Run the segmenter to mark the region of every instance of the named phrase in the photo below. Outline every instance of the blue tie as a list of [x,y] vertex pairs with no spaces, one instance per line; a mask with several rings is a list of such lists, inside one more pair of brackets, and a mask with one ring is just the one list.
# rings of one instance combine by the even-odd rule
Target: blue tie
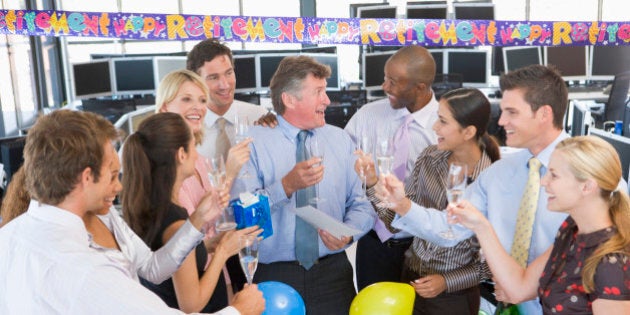
[[[296,216],[295,235],[295,254],[296,258],[305,269],[308,270],[316,263],[319,256],[318,243],[318,234],[315,228],[300,218]],[[315,197],[315,185],[296,191],[296,207],[301,207],[309,205],[309,200]],[[309,131],[305,130],[301,130],[298,134],[297,141],[296,162],[307,160],[307,153],[305,144]]]

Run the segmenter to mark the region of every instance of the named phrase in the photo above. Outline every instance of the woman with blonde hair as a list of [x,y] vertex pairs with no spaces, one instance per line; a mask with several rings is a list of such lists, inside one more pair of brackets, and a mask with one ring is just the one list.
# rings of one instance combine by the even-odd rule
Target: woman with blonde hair
[[545,314],[563,313],[570,314],[630,314],[630,202],[627,194],[618,187],[622,175],[620,161],[615,149],[602,139],[591,136],[563,139],[552,154],[547,172],[541,180],[548,198],[548,210],[567,213],[569,217],[560,226],[554,244],[525,268],[521,267],[502,247],[492,227],[486,218],[469,203],[464,201],[448,209],[454,216],[454,220],[475,231],[494,277],[499,282],[511,285],[503,287],[497,299],[512,303],[528,300],[538,295]]

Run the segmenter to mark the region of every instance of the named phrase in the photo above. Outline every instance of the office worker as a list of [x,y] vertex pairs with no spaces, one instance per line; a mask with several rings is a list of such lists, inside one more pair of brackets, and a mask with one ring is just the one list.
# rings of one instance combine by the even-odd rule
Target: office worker
[[[127,138],[123,152],[123,161],[126,170],[123,179],[122,205],[125,219],[136,233],[154,250],[163,246],[187,219],[188,215],[185,208],[181,207],[178,196],[183,181],[194,174],[197,157],[195,142],[191,129],[179,114],[171,113],[158,113],[144,120],[136,132]],[[191,252],[171,278],[157,285],[143,281],[143,284],[160,296],[169,306],[178,308],[187,312],[214,312],[228,305],[226,292],[214,292],[221,280],[222,269],[226,260],[237,253],[240,248],[239,236],[260,233],[259,229],[253,227],[237,231],[231,231],[222,236],[214,251],[213,257],[206,269],[210,241],[200,244]],[[226,202],[214,208],[217,213],[226,206]]]
[[199,42],[187,55],[187,69],[200,75],[207,86],[209,91],[209,100],[207,104],[208,112],[203,122],[204,138],[198,148],[200,154],[208,158],[214,157],[218,154],[222,154],[225,160],[228,179],[235,179],[245,161],[233,157],[243,153],[235,148],[230,151],[231,145],[234,141],[234,128],[236,115],[240,119],[247,118],[249,122],[254,123],[260,118],[268,114],[267,110],[261,106],[234,99],[236,84],[236,79],[232,52],[230,48],[223,44],[218,40],[213,38]]
[[[438,144],[427,147],[417,159],[405,191],[409,199],[423,206],[439,209],[445,209],[447,204],[446,181],[450,163],[455,162],[467,165],[467,176],[470,182],[474,181],[478,175],[500,157],[498,144],[486,132],[490,114],[490,103],[480,90],[469,88],[463,88],[450,91],[444,94],[439,101],[438,120],[432,126],[438,138]],[[403,270],[399,280],[414,285],[417,295],[414,305],[414,314],[477,314],[479,310],[480,295],[478,285],[481,280],[490,276],[487,267],[481,261],[476,240],[469,238],[459,243],[453,248],[438,246],[418,237],[414,237],[413,242],[406,254]],[[380,204],[373,186],[377,180],[372,158],[368,156],[361,156],[355,166],[357,173],[361,167],[366,170],[369,197],[387,226],[393,232],[398,232],[390,226],[394,214]]]
[[[31,202],[27,211],[0,229],[0,275],[3,280],[0,284],[0,314],[181,314],[181,312],[168,308],[161,300],[130,277],[127,270],[117,261],[90,248],[89,235],[81,218],[88,213],[94,213],[111,206],[115,196],[120,190],[118,158],[112,143],[117,137],[114,127],[105,119],[92,113],[60,110],[39,118],[28,134],[24,154],[25,182],[29,193],[36,201]],[[253,286],[234,300],[234,306],[222,310],[222,314],[238,314],[238,310],[259,310],[248,314],[261,313],[262,294]],[[202,221],[191,221],[197,230],[203,225]]]
[[[436,71],[435,61],[428,50],[419,46],[407,46],[398,50],[385,64],[385,77],[382,86],[387,98],[363,105],[350,119],[345,129],[355,141],[360,137],[366,136],[373,141],[380,137],[393,138],[396,133],[404,130],[408,131],[406,158],[401,158],[405,174],[400,179],[408,182],[416,159],[426,147],[437,143],[437,139],[432,129],[432,125],[437,119],[438,103],[431,88]],[[359,290],[373,283],[385,281],[399,281],[405,253],[412,241],[411,235],[403,231],[392,235],[387,230],[380,218],[371,231],[358,241],[356,255],[356,269],[357,285]]]
[[[340,129],[325,123],[324,112],[330,101],[326,94],[326,79],[330,74],[330,68],[307,56],[290,56],[281,61],[271,81],[271,95],[274,108],[278,115],[278,124],[275,128],[253,127],[251,134],[253,138],[251,159],[246,166],[253,178],[238,178],[232,192],[265,190],[269,195],[273,228],[273,235],[261,242],[259,252],[259,263],[254,280],[258,282],[274,280],[289,284],[298,291],[305,301],[308,314],[348,314],[350,304],[356,293],[353,282],[353,270],[344,250],[350,244],[373,226],[375,214],[367,200],[361,200],[362,190],[360,181],[353,169],[354,161],[352,139]],[[292,209],[312,204],[335,219],[362,231],[360,235],[336,237],[324,230],[317,230],[296,216]],[[318,144],[324,158],[308,157],[305,149],[312,146],[315,140]],[[315,189],[315,185],[319,185],[319,195],[325,201],[313,203],[310,198]]]
[[[553,68],[540,65],[532,65],[504,74],[500,79],[500,87],[503,93],[500,105],[502,112],[498,123],[505,128],[508,146],[526,149],[505,156],[485,170],[466,190],[465,198],[488,218],[498,235],[504,248],[509,251],[514,247],[515,253],[519,253],[523,264],[528,264],[543,253],[552,243],[558,227],[567,216],[563,213],[551,212],[547,210],[547,195],[544,189],[532,185],[531,193],[538,193],[538,198],[527,199],[532,207],[520,207],[529,180],[530,168],[527,164],[532,163],[532,167],[540,166],[539,170],[532,169],[532,178],[546,174],[548,169],[550,155],[559,142],[569,137],[563,130],[563,118],[567,104],[567,88],[562,78]],[[391,178],[386,178],[386,182],[380,181],[376,188],[382,197],[389,196],[389,200],[397,205],[391,208],[397,215],[392,224],[393,227],[409,231],[427,240],[443,246],[453,246],[460,241],[468,238],[472,235],[471,231],[455,224],[452,228],[459,237],[454,240],[446,240],[438,234],[447,228],[446,214],[434,208],[424,207],[414,203],[405,197],[402,183],[397,182]],[[518,305],[525,314],[537,314],[542,312],[538,301],[532,300]],[[516,222],[520,210],[529,210],[521,222]],[[528,229],[531,234],[519,231],[519,227]],[[515,243],[515,236],[518,232],[521,238]],[[497,282],[503,287],[512,284]],[[528,224],[523,223],[525,218],[530,220]]]
[[617,185],[622,175],[620,161],[616,151],[610,144],[599,138],[591,136],[582,136],[563,140],[557,146],[550,159],[548,171],[540,181],[549,198],[547,207],[550,211],[566,213],[570,216],[560,226],[554,242],[546,251],[524,269],[502,247],[490,222],[466,200],[449,210],[455,215],[455,220],[474,231],[478,237],[494,277],[500,282],[505,284],[497,298],[514,303],[530,299],[537,295],[540,300],[544,314],[630,314],[630,206],[628,195]]

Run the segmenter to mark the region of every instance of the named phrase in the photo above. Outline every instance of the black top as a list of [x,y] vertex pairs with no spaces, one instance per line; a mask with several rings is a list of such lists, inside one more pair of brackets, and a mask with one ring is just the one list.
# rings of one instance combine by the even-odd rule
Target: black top
[[611,300],[630,300],[630,256],[618,253],[606,255],[600,262],[595,272],[593,293],[585,293],[582,281],[582,269],[586,261],[598,247],[617,233],[616,227],[610,227],[587,234],[578,234],[578,229],[573,219],[569,216],[562,224],[557,234],[552,252],[539,281],[538,293],[544,314],[592,314],[592,302],[599,298]]
[[[179,309],[173,283],[171,278],[157,285],[140,278],[142,284],[157,295],[170,307]],[[157,236],[152,248],[154,250],[163,246],[163,234],[167,227],[176,222],[182,220],[186,220],[188,216],[186,209],[171,203],[168,209],[160,228],[160,232]],[[227,291],[224,277],[222,273],[221,274],[209,303],[199,312],[204,313],[212,313],[228,306]],[[203,241],[196,247],[195,252],[198,275],[201,279],[208,259],[208,254]]]

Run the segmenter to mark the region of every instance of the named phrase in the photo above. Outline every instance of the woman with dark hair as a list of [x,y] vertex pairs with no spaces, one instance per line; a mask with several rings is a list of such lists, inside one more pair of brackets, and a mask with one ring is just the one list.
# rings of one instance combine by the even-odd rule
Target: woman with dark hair
[[[124,217],[133,230],[154,250],[159,248],[169,240],[188,217],[187,211],[179,203],[179,194],[183,181],[195,173],[195,162],[198,156],[195,146],[195,139],[188,125],[178,113],[158,113],[143,121],[136,132],[127,138],[123,151],[123,162],[124,168],[122,201]],[[213,312],[224,308],[228,303],[225,294],[213,294],[226,260],[237,253],[240,248],[239,238],[243,235],[252,234],[257,235],[262,231],[256,227],[235,231],[231,231],[222,236],[218,245],[208,241],[199,245],[184,261],[172,278],[158,285],[145,282],[143,284],[160,296],[169,306],[178,308],[186,312]],[[214,250],[214,257],[204,271],[210,247]],[[221,206],[215,208],[218,212],[227,204],[225,197]]]
[[449,207],[455,220],[475,232],[484,251],[487,262],[497,281],[505,284],[496,299],[516,304],[539,296],[543,314],[630,314],[630,204],[628,196],[618,185],[622,175],[620,161],[615,149],[602,139],[591,136],[566,138],[557,145],[551,156],[547,173],[539,181],[547,193],[549,211],[566,213],[570,215],[560,226],[553,245],[526,267],[522,267],[516,260],[509,255],[500,243],[492,226],[484,216],[466,200]]
[[[490,116],[490,104],[486,97],[477,89],[463,88],[450,91],[444,94],[439,101],[438,119],[432,126],[437,135],[438,144],[427,147],[417,158],[409,183],[397,198],[388,197],[389,202],[395,205],[414,202],[422,206],[445,210],[448,203],[446,181],[450,164],[454,162],[467,165],[467,177],[470,182],[474,181],[480,173],[500,157],[498,144],[486,132]],[[478,314],[480,296],[478,285],[481,280],[489,276],[484,264],[480,260],[476,240],[472,237],[451,248],[441,247],[415,236],[406,256],[400,281],[411,283],[417,294],[414,305],[414,314]],[[390,226],[397,208],[390,209],[382,206],[376,194],[375,183],[386,181],[388,185],[399,185],[402,190],[403,183],[393,176],[377,178],[371,158],[363,154],[355,166],[357,173],[363,166],[367,171],[368,196],[391,233],[400,231]]]

